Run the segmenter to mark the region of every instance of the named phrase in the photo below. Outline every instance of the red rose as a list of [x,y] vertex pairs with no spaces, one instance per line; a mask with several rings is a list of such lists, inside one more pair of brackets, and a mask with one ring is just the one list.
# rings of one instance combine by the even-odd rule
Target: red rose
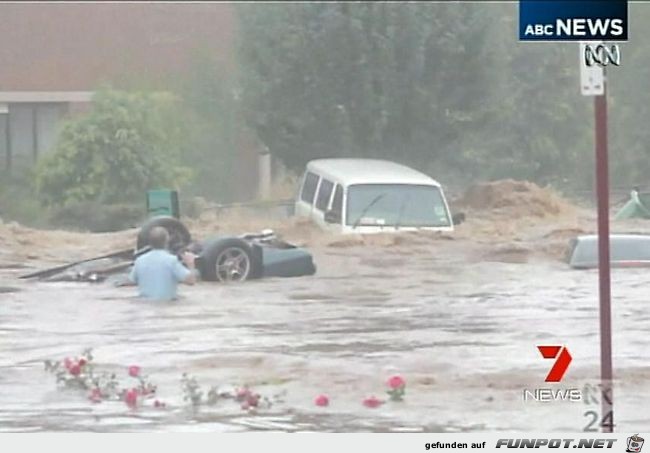
[[251,394],[250,390],[247,388],[240,388],[236,390],[236,394],[235,396],[237,401],[243,401],[249,398]]
[[87,360],[84,358],[80,358],[78,362],[79,365],[82,366],[86,365],[87,364]]
[[398,375],[394,375],[396,376],[392,376],[387,382],[387,385],[392,389],[399,389],[405,386],[406,384],[405,380],[400,376]]
[[139,366],[133,365],[131,366],[129,366],[128,371],[129,376],[134,377],[134,378],[139,376],[140,374],[141,369]]
[[80,364],[73,364],[69,369],[70,374],[74,376],[79,376],[81,372],[81,367],[78,365]]
[[327,395],[321,394],[322,395],[318,395],[315,399],[314,402],[316,406],[324,407],[329,405],[329,399]]
[[93,388],[90,393],[89,398],[93,403],[98,403],[102,401],[102,397],[101,390],[98,388]]
[[125,395],[125,400],[126,404],[130,407],[134,407],[137,405],[138,393],[137,389],[133,388],[133,389],[127,391]]
[[369,408],[376,408],[383,404],[383,401],[379,399],[374,396],[371,396],[363,400],[363,405]]
[[251,407],[257,407],[259,403],[260,395],[258,394],[249,394],[249,395],[246,399],[246,403]]

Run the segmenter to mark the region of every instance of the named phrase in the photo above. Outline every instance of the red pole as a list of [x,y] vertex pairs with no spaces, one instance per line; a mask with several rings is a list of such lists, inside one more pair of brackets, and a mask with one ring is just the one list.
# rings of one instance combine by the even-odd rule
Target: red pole
[[599,283],[600,311],[601,369],[601,387],[602,425],[603,432],[613,432],[614,421],[613,408],[613,394],[612,381],[613,377],[612,356],[611,311],[610,256],[609,217],[609,196],[607,118],[607,94],[605,89],[603,95],[595,96],[594,102],[595,110],[596,175],[598,214]]

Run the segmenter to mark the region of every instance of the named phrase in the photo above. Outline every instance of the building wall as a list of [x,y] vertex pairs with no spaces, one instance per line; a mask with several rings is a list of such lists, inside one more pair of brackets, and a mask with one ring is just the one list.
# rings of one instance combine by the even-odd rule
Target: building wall
[[[191,67],[193,60],[200,55],[208,55],[216,60],[220,69],[226,72],[235,70],[235,46],[236,20],[234,5],[227,3],[18,3],[0,3],[0,105],[5,105],[9,113],[0,113],[0,165],[5,168],[10,164],[16,169],[28,167],[53,144],[62,118],[67,114],[75,114],[88,109],[88,105],[78,101],[78,96],[93,92],[102,82],[132,82],[160,90],[166,89],[166,83],[182,77]],[[232,192],[241,194],[242,199],[249,199],[255,196],[257,188],[257,150],[245,136],[239,143],[236,170],[238,187]],[[18,101],[15,93],[23,93]]]
[[0,3],[0,91],[86,91],[95,89],[98,83],[132,75],[140,79],[156,81],[183,72],[196,52],[209,52],[229,69],[233,68],[235,21],[233,4],[224,3],[198,4],[168,3]]

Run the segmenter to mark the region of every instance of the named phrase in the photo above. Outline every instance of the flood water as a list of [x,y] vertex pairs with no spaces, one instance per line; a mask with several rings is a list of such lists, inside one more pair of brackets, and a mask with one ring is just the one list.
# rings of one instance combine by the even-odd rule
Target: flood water
[[[582,431],[590,421],[587,411],[600,409],[597,404],[523,401],[523,390],[544,387],[571,388],[597,382],[599,374],[597,271],[575,271],[559,261],[534,255],[523,260],[490,260],[489,245],[474,246],[462,241],[438,241],[388,246],[315,247],[316,276],[290,279],[273,279],[229,285],[206,283],[181,288],[182,300],[159,305],[134,299],[134,288],[116,288],[108,284],[22,282],[14,278],[25,270],[0,269],[0,286],[11,287],[0,294],[0,430],[5,431],[387,431],[391,432],[518,431]],[[616,432],[638,432],[650,425],[650,316],[645,309],[648,301],[648,270],[613,270],[613,307]],[[137,363],[158,387],[158,397],[169,405],[165,410],[143,407],[133,412],[120,402],[89,403],[84,392],[57,388],[54,377],[44,372],[43,361],[77,354],[92,346],[97,368],[117,371],[126,381],[126,366]],[[249,384],[262,395],[284,395],[270,408],[248,413],[229,401],[193,410],[182,399],[180,377],[186,371],[204,386]],[[553,361],[543,359],[535,346],[542,344],[566,344],[574,358],[562,384],[543,383]],[[406,399],[369,410],[360,403],[367,395],[385,396],[385,380],[394,373],[407,379]],[[316,407],[312,400],[321,392],[330,396],[330,407]]]

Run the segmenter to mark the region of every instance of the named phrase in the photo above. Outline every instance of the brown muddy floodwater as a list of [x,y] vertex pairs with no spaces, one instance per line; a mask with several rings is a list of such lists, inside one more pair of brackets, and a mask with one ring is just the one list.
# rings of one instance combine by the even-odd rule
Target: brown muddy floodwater
[[[172,303],[148,303],[133,298],[134,288],[116,288],[108,284],[24,282],[15,278],[26,270],[10,268],[19,255],[5,255],[0,277],[0,363],[0,431],[335,431],[442,432],[465,431],[582,431],[590,421],[587,411],[600,409],[596,404],[562,402],[546,403],[523,401],[523,390],[551,386],[543,381],[553,363],[540,357],[536,344],[567,344],[574,359],[560,388],[574,388],[597,382],[599,371],[597,272],[572,270],[558,259],[555,250],[576,227],[568,224],[555,230],[562,240],[551,243],[548,233],[531,227],[517,237],[487,236],[472,238],[485,224],[469,224],[452,238],[414,235],[399,239],[309,241],[319,269],[314,277],[263,280],[234,285],[205,283],[181,288],[183,299]],[[613,307],[616,432],[639,432],[650,425],[650,316],[647,311],[649,271],[645,269],[613,270]],[[138,364],[158,387],[158,396],[168,404],[166,411],[146,407],[132,412],[122,402],[89,403],[84,393],[57,388],[52,376],[44,372],[43,361],[77,354],[92,346],[97,367],[125,374],[127,365]],[[182,399],[180,377],[185,371],[196,377],[202,386],[249,384],[262,395],[284,394],[283,400],[254,414],[226,402],[192,411]],[[389,402],[374,410],[360,404],[367,395],[385,396],[385,379],[396,372],[408,380],[405,402]],[[315,407],[313,398],[322,392],[330,395],[330,407]]]

